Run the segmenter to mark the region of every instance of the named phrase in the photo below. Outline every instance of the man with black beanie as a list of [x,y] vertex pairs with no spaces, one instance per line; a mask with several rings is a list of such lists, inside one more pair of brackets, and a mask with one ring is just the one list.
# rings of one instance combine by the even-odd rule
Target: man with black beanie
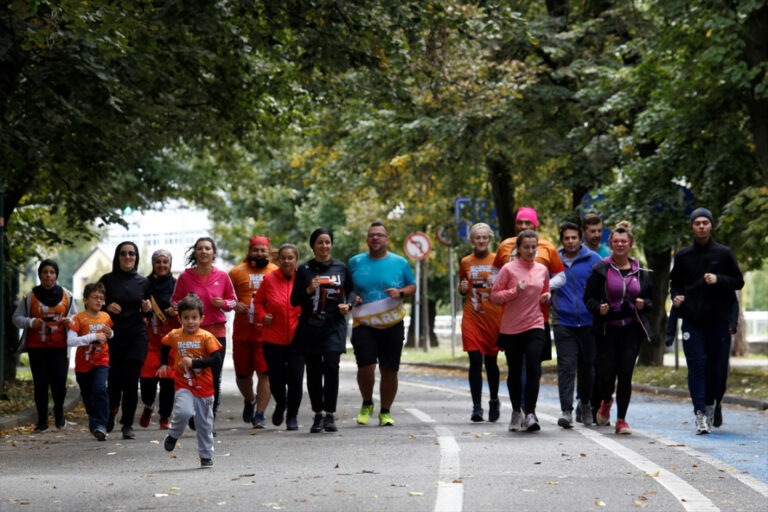
[[727,371],[730,348],[729,320],[731,316],[736,291],[744,286],[743,277],[733,252],[726,246],[713,241],[711,235],[713,220],[711,212],[705,208],[698,208],[692,212],[690,219],[694,238],[694,244],[677,251],[670,277],[672,302],[682,320],[683,346],[687,361],[689,390],[696,415],[696,434],[710,434],[714,418],[718,390]]

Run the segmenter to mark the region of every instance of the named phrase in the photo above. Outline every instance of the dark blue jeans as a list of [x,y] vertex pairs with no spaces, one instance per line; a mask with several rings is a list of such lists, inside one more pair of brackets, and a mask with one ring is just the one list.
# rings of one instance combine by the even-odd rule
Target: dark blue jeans
[[107,380],[109,372],[109,366],[98,365],[86,372],[76,372],[76,379],[80,387],[82,397],[86,411],[89,417],[89,429],[92,434],[98,426],[106,432],[106,425],[109,413],[109,395],[107,389]]
[[581,327],[572,327],[556,325],[554,329],[557,358],[558,384],[561,411],[573,411],[574,383],[578,368],[578,396],[587,401],[592,395],[595,378],[594,372],[596,348],[596,343],[591,331],[591,326]]
[[688,385],[695,412],[700,411],[704,412],[707,405],[714,405],[715,401],[719,396],[727,376],[730,351],[730,336],[727,322],[710,324],[705,326],[696,326],[684,320],[682,324],[683,342],[683,347],[686,358],[688,371]]

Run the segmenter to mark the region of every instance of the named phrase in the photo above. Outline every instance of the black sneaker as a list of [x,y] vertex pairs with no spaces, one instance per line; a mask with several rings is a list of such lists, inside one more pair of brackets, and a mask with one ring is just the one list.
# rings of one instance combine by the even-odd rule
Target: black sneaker
[[247,423],[251,423],[254,413],[254,403],[244,399],[244,406],[242,415],[243,421]]
[[61,429],[65,427],[67,423],[65,418],[62,413],[62,415],[60,416],[56,415],[55,420],[55,426],[57,429]]
[[177,441],[177,439],[172,437],[169,435],[167,435],[164,440],[164,443],[163,443],[165,450],[169,452],[173,451],[176,445]]
[[193,415],[192,417],[190,417],[188,421],[188,425],[191,430],[196,430],[195,426],[194,417]]
[[201,463],[200,465],[201,469],[209,469],[213,467],[213,462],[211,458],[202,458],[200,459]]
[[37,424],[34,430],[36,432],[43,432],[47,431],[49,427],[47,423],[43,424]]
[[272,416],[272,421],[273,425],[278,426],[282,424],[285,413],[285,404],[276,404],[275,409]]
[[324,415],[320,414],[315,414],[313,419],[313,423],[310,429],[310,433],[318,433],[322,432],[323,428],[323,423]]
[[286,419],[286,429],[289,431],[293,431],[298,430],[298,425],[297,418],[294,416],[288,416]]
[[106,429],[107,433],[109,433],[113,431],[115,424],[115,420],[118,409],[115,409],[110,411],[108,418],[107,424],[106,425]]
[[489,410],[488,421],[491,422],[495,422],[499,419],[500,415],[500,403],[498,399],[488,401],[489,406]]
[[471,416],[471,421],[474,422],[483,422],[484,420],[483,415],[483,411],[482,407],[478,404],[474,404]]
[[106,431],[102,427],[98,427],[98,428],[94,430],[93,434],[96,439],[101,442],[106,441],[107,437]]
[[128,426],[124,426],[122,429],[122,435],[123,439],[127,440],[131,440],[136,438],[136,436],[132,428]]
[[327,432],[337,432],[338,429],[335,423],[334,413],[327,413],[323,419],[323,429]]
[[721,405],[721,403],[717,401],[714,412],[714,417],[712,425],[718,428],[722,425],[723,421]]

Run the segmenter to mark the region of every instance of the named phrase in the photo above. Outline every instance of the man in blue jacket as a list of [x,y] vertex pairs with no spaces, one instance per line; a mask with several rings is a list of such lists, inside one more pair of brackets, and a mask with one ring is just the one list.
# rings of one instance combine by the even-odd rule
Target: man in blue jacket
[[592,409],[588,400],[593,394],[594,376],[594,363],[596,351],[595,340],[591,332],[592,316],[587,310],[583,300],[585,285],[594,265],[601,260],[600,256],[582,244],[582,231],[578,225],[570,222],[565,222],[559,227],[560,239],[563,246],[558,251],[565,267],[566,283],[553,292],[551,321],[553,326],[557,353],[558,385],[562,412],[557,424],[570,429],[573,425],[573,402],[575,377],[578,367],[578,395],[581,399],[579,410],[581,415],[580,421],[587,425],[592,424]]

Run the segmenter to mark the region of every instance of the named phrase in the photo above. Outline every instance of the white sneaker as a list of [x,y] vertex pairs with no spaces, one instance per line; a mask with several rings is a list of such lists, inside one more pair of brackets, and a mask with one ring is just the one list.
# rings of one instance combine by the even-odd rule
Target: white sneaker
[[708,422],[707,413],[700,411],[696,411],[696,421],[695,419],[696,427],[696,434],[701,435],[710,434],[710,426]]
[[510,422],[508,430],[511,432],[513,432],[521,430],[524,419],[522,412],[518,411],[513,411]]
[[707,422],[708,426],[708,430],[711,431],[712,425],[713,427],[715,412],[715,407],[716,406],[712,405],[710,406],[706,406],[705,415],[706,413]]
[[540,426],[538,422],[537,418],[534,413],[529,413],[525,418],[523,426],[527,432],[534,432],[540,430]]
[[569,429],[573,427],[573,416],[571,411],[562,411],[560,416],[557,422],[558,425],[566,429]]

